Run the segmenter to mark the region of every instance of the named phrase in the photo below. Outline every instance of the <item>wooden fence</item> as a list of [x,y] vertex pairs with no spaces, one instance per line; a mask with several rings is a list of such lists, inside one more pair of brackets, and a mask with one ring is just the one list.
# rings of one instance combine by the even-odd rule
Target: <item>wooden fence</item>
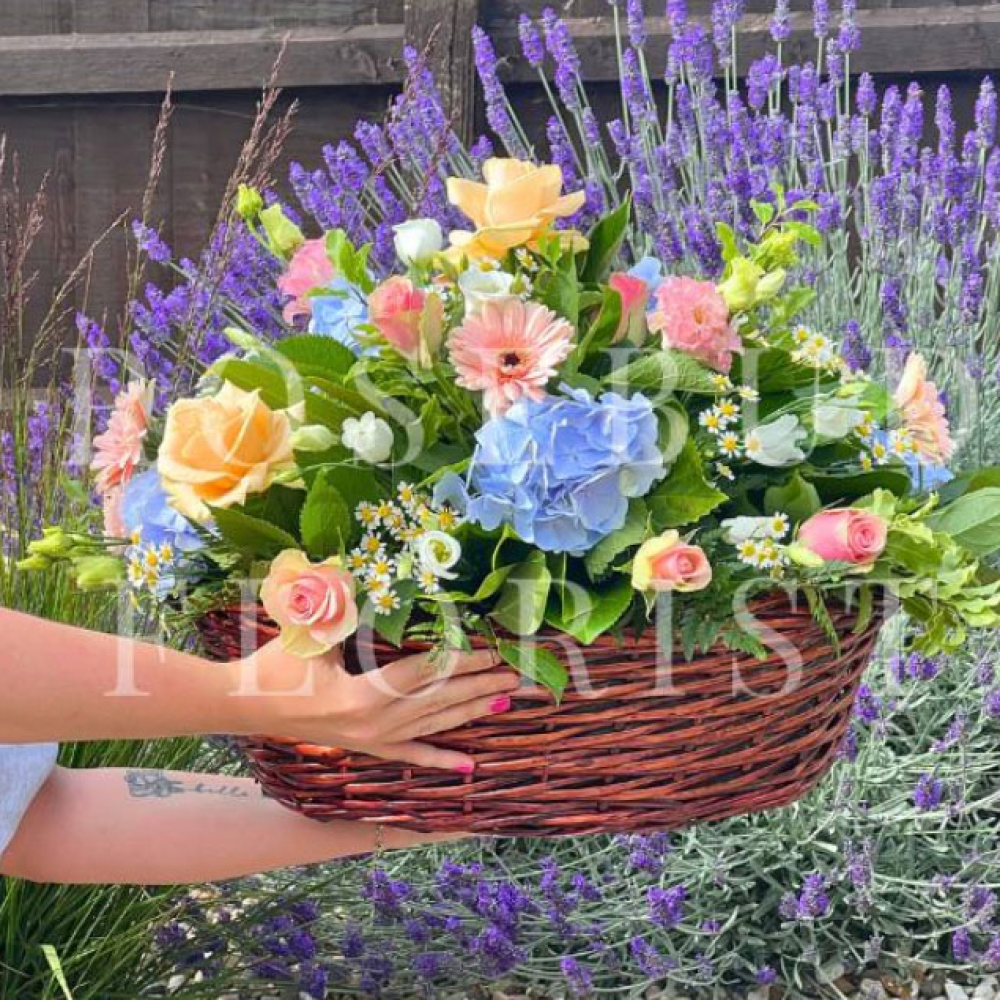
[[[567,17],[582,56],[584,76],[601,103],[618,71],[608,0],[114,0],[2,0],[0,7],[0,128],[18,154],[25,187],[48,175],[50,227],[37,244],[32,264],[39,270],[39,294],[66,270],[119,213],[136,207],[144,187],[157,108],[167,79],[173,73],[178,107],[156,210],[164,222],[164,237],[186,254],[198,250],[251,118],[259,92],[285,36],[288,46],[279,81],[302,105],[297,127],[287,149],[287,158],[314,164],[322,144],[350,134],[356,118],[378,116],[402,80],[404,40],[422,47],[433,32],[435,67],[462,130],[472,132],[477,118],[469,29],[477,20],[492,32],[520,106],[531,116],[539,99],[534,72],[520,57],[515,23],[520,12],[536,15],[551,4]],[[864,45],[851,67],[891,76],[952,77],[958,107],[968,114],[977,77],[1000,69],[1000,4],[957,0],[859,0]],[[120,307],[126,280],[123,246],[116,240],[99,255],[90,283],[89,304],[95,310]],[[768,45],[768,17],[774,0],[746,0],[749,15],[742,24],[741,59],[753,59]],[[793,0],[793,36],[787,47],[792,57],[806,58],[815,51],[808,0]],[[668,39],[662,0],[648,0],[651,70],[660,73]],[[690,0],[692,14],[705,15],[709,0]]]

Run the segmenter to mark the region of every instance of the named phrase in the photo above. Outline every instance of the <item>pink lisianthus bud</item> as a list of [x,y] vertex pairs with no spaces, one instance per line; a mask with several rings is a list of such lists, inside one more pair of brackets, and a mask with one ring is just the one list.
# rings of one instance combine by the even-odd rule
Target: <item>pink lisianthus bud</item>
[[646,310],[650,295],[649,286],[643,279],[623,272],[615,272],[610,277],[608,283],[610,288],[619,293],[622,307],[621,318],[613,342],[618,342],[627,336],[633,343],[640,344],[645,337],[646,329]]
[[336,270],[328,255],[324,238],[305,241],[295,252],[284,274],[278,278],[277,284],[280,291],[291,299],[284,307],[283,314],[286,322],[291,323],[300,315],[311,315],[311,305],[308,293],[314,289],[326,286],[336,277]]

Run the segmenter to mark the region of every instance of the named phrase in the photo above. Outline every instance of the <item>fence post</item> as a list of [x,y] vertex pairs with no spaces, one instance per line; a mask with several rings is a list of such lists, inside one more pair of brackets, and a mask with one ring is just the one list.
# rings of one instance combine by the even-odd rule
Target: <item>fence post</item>
[[407,44],[426,54],[427,64],[434,74],[447,113],[451,116],[456,133],[465,142],[472,142],[475,124],[476,91],[471,33],[480,12],[480,0],[405,0],[405,34]]

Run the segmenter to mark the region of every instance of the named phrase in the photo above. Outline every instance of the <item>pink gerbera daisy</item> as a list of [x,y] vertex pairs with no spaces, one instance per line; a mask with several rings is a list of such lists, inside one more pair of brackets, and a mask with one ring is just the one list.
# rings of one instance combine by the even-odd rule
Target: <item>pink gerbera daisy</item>
[[544,306],[512,297],[485,303],[479,313],[468,317],[452,336],[449,343],[451,359],[458,375],[457,383],[467,389],[484,392],[484,404],[491,416],[501,415],[514,403],[524,396],[540,400],[548,382],[556,373],[558,365],[572,352],[573,326]]
[[128,482],[142,458],[144,441],[147,434],[153,387],[151,383],[140,381],[130,384],[117,396],[107,429],[94,440],[95,455],[90,468],[96,475],[96,485],[99,492],[104,495]]

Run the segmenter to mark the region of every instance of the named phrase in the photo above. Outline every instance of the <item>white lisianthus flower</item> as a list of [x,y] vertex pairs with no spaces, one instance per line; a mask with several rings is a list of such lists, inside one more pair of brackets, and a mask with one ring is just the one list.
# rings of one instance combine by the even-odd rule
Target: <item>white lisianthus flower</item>
[[725,540],[731,544],[737,545],[752,539],[761,539],[771,537],[771,525],[774,518],[768,517],[739,516],[721,521]]
[[377,464],[385,461],[391,456],[394,440],[393,433],[389,424],[369,411],[360,418],[349,418],[344,421],[342,428],[342,440],[345,446],[353,451],[358,459],[373,464]]
[[829,440],[838,440],[845,437],[866,422],[866,414],[862,410],[846,405],[835,403],[824,403],[815,407],[813,411],[813,422],[816,433]]
[[800,463],[806,458],[805,454],[797,444],[809,435],[794,415],[786,414],[771,422],[760,426],[747,434],[745,442],[745,454],[752,461],[768,467],[784,467]]
[[486,271],[474,266],[465,272],[458,278],[458,285],[465,299],[466,309],[465,316],[478,315],[487,302],[500,300],[509,297],[515,279],[513,275],[497,270]]
[[393,227],[394,235],[394,244],[397,255],[402,264],[407,267],[427,263],[436,253],[440,252],[444,244],[444,237],[442,229],[436,220],[428,218],[412,219]]
[[453,579],[458,575],[451,571],[461,556],[461,545],[455,538],[441,531],[432,530],[423,534],[416,543],[416,551],[417,559],[422,569],[439,578]]

